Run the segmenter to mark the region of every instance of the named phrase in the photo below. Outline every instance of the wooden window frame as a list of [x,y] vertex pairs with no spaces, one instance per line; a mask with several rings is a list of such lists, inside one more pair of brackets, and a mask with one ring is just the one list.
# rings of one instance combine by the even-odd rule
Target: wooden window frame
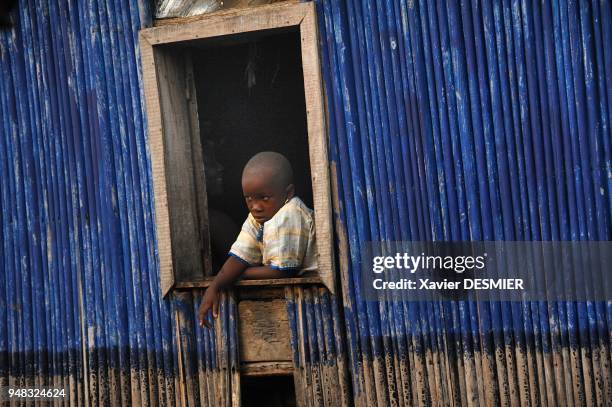
[[[140,30],[140,49],[148,125],[149,143],[154,185],[157,239],[161,290],[164,297],[172,288],[203,287],[207,285],[207,281],[176,283],[174,278],[170,220],[167,188],[164,137],[164,122],[162,116],[162,104],[158,73],[156,66],[160,58],[157,46],[178,45],[183,42],[274,29],[298,28],[300,33],[306,109],[309,151],[318,255],[318,272],[316,277],[303,279],[304,283],[320,282],[335,294],[335,264],[333,248],[332,209],[329,160],[328,156],[324,98],[318,46],[318,33],[314,3],[297,3],[291,2],[244,9],[224,11],[187,19],[179,24],[171,24]],[[298,284],[302,279],[288,279],[288,284]],[[270,280],[264,280],[262,284],[271,284]]]

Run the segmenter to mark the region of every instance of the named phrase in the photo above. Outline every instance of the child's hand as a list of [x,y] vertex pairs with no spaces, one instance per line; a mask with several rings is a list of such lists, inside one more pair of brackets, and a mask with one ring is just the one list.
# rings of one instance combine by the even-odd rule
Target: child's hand
[[212,310],[212,315],[215,320],[218,316],[219,310],[219,298],[218,291],[214,286],[210,286],[206,291],[199,309],[198,316],[200,326],[205,326],[210,329],[212,329],[212,324],[208,322],[206,317],[209,310]]

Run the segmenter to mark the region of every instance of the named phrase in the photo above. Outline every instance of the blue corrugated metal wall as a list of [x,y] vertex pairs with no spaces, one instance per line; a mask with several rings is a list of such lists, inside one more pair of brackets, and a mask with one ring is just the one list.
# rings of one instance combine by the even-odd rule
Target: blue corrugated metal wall
[[401,303],[386,301],[367,303],[360,299],[360,242],[372,240],[610,240],[611,234],[612,176],[610,119],[612,98],[612,25],[610,1],[530,1],[526,0],[468,1],[359,0],[343,2],[317,0],[322,39],[323,69],[328,94],[331,156],[337,175],[339,202],[338,236],[346,234],[348,253],[341,261],[344,309],[354,393],[359,405],[462,404],[511,405],[605,405],[612,397],[610,346],[612,338],[612,303],[586,302],[475,303],[471,302]]
[[[366,240],[610,240],[611,214],[612,8],[608,0],[532,2],[525,0],[438,2],[393,0],[317,1],[325,82],[328,98],[331,154],[338,197],[337,229],[340,249],[341,301],[317,290],[297,289],[288,295],[294,347],[306,398],[315,404],[348,402],[329,388],[344,388],[343,364],[347,364],[357,405],[464,404],[607,404],[612,397],[610,350],[612,339],[612,304],[606,303],[531,302],[527,303],[365,303],[359,294],[359,245]],[[144,5],[117,0],[88,1],[21,1],[15,14],[16,30],[0,32],[0,239],[0,385],[54,385],[69,388],[74,402],[142,404],[158,400],[171,404],[194,401],[226,404],[227,396],[210,392],[217,384],[230,383],[237,359],[232,302],[226,304],[223,340],[194,326],[192,313],[198,303],[189,296],[160,301],[152,213],[152,192],[143,115],[136,35],[150,14]],[[334,306],[343,304],[344,327]],[[211,356],[217,349],[225,355],[219,360]],[[176,381],[181,370],[188,381]]]
[[174,405],[176,368],[176,355],[169,303],[160,300],[155,249],[152,191],[138,60],[138,29],[151,18],[145,2],[105,1],[21,1],[12,16],[16,28],[0,32],[0,210],[0,385],[54,386],[68,388],[73,402],[139,404],[166,398]]

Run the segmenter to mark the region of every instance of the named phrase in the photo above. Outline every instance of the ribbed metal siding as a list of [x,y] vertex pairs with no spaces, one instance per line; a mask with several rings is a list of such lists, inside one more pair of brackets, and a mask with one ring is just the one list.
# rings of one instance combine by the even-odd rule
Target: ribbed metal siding
[[149,14],[145,2],[105,1],[23,1],[13,15],[16,29],[0,32],[1,71],[0,92],[0,269],[0,385],[55,386],[69,390],[71,403],[141,405],[160,400],[175,404],[176,350],[169,302],[161,302],[155,251],[152,194],[138,61],[137,34]]
[[191,292],[182,292],[174,294],[172,301],[176,324],[175,329],[175,337],[179,339],[177,344],[180,363],[179,372],[179,380],[176,387],[177,405],[188,406],[234,406],[240,404],[240,390],[238,344],[237,309],[235,299],[230,295],[222,294],[220,299],[219,316],[215,323],[215,328],[211,329],[200,327],[197,320],[197,312],[202,299],[202,292],[198,290]]
[[[307,390],[319,403],[330,395],[324,381],[311,379],[328,369],[327,376],[341,384],[345,351],[357,405],[452,403],[475,404],[606,404],[611,398],[610,352],[612,307],[610,303],[412,303],[403,305],[363,303],[359,294],[359,245],[364,240],[610,239],[610,211],[611,13],[609,1],[576,3],[503,1],[478,3],[385,1],[378,3],[366,1],[318,3],[328,101],[332,158],[339,194],[338,228],[345,327],[337,327],[340,315],[333,310],[336,299],[319,292],[297,289],[288,295],[296,360]],[[235,323],[229,301],[220,340],[191,324],[199,296],[162,302],[157,288],[151,194],[135,35],[148,11],[116,0],[104,2],[20,1],[17,31],[0,33],[1,70],[0,93],[0,293],[0,385],[51,385],[69,387],[74,402],[140,404],[159,399],[171,405],[197,399],[226,404],[226,393],[212,401],[210,389],[236,363]],[[346,331],[346,351],[338,333]],[[176,381],[182,369],[187,381]]]
[[352,396],[349,382],[345,343],[345,335],[337,297],[330,294],[326,288],[320,287],[304,287],[297,286],[285,288],[288,317],[291,334],[291,343],[293,351],[294,379],[296,391],[296,400],[299,406],[352,406]]
[[344,2],[317,0],[329,113],[331,159],[338,186],[338,233],[342,249],[343,235],[349,250],[340,254],[346,328],[354,394],[358,405],[460,404],[465,405],[606,405],[612,397],[610,357],[612,303],[542,301],[525,303],[485,302],[364,302],[360,295],[360,242],[372,240],[609,240],[611,236],[611,169],[612,37],[611,3],[607,1],[448,1],[360,0]]

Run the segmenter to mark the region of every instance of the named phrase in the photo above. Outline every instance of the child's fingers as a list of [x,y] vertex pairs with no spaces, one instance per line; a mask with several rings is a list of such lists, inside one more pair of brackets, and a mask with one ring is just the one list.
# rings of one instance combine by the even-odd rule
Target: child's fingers
[[213,304],[213,317],[216,318],[218,317],[219,311],[219,302],[217,299]]
[[200,327],[208,327],[208,323],[206,319],[206,316],[204,315],[199,318],[199,323]]
[[208,312],[211,308],[210,304],[204,303],[203,302],[199,310],[198,315],[199,323],[201,327],[206,327],[210,329],[212,325],[208,322],[206,317]]
[[212,325],[207,317],[207,313],[206,312],[200,322],[200,325],[209,329],[212,329]]

